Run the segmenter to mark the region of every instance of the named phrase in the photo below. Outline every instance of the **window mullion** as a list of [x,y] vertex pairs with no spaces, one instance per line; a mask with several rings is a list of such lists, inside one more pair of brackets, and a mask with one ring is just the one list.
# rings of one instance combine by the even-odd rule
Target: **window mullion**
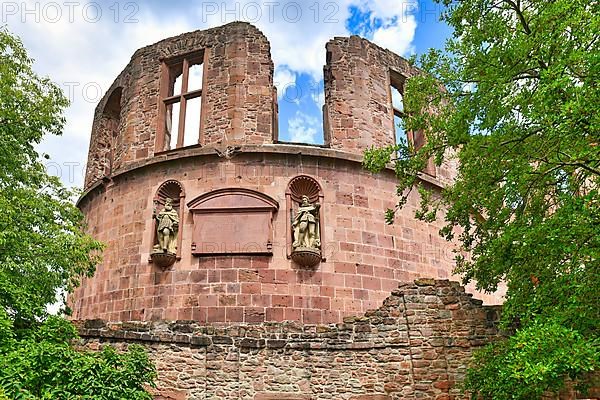
[[182,74],[183,72],[182,80],[181,95],[180,108],[178,133],[177,148],[183,147],[184,143],[185,125],[186,110],[187,100],[184,96],[188,89],[189,67],[189,62],[187,58],[183,59]]

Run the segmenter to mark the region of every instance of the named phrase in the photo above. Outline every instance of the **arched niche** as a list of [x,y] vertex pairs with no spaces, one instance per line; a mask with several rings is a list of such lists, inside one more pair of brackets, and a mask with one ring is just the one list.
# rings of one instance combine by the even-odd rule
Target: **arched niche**
[[117,86],[111,93],[105,105],[101,118],[100,124],[102,141],[101,145],[104,149],[104,175],[109,176],[112,174],[114,167],[116,156],[116,150],[120,127],[121,119],[121,110],[122,88]]
[[240,254],[245,255],[272,255],[273,249],[273,218],[279,207],[277,201],[262,193],[253,190],[240,188],[225,188],[206,193],[189,202],[188,207],[193,216],[194,228],[192,236],[192,253],[197,256],[228,255]]
[[[177,260],[181,259],[181,253],[182,233],[184,217],[185,190],[182,184],[176,180],[167,180],[160,185],[155,194],[153,201],[153,205],[154,209],[160,211],[164,206],[167,199],[171,198],[173,207],[178,213],[179,217],[179,223],[177,241]],[[152,254],[152,249],[158,242],[157,230],[155,221],[153,221],[153,233],[150,251]]]
[[[294,220],[299,205],[302,201],[303,196],[308,196],[309,202],[323,204],[324,196],[321,186],[316,179],[308,175],[298,175],[289,181],[286,191],[286,206],[288,214],[286,220],[287,224],[286,247],[287,258],[291,258],[292,251],[293,235],[292,221]],[[323,207],[319,207],[319,234],[322,240],[324,236],[324,218]],[[321,261],[325,261],[324,256]]]
[[88,159],[88,166],[85,185],[87,187],[91,184],[101,179],[110,178],[113,172],[116,155],[116,142],[119,135],[121,116],[121,108],[122,88],[117,86],[110,94],[105,102],[101,112],[95,118],[92,137]]

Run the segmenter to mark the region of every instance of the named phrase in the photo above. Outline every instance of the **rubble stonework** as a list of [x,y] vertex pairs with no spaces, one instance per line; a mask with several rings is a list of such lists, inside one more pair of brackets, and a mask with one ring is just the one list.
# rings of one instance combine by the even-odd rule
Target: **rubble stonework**
[[302,324],[294,321],[253,324],[204,325],[193,321],[108,323],[97,320],[80,322],[81,346],[94,350],[108,343],[124,348],[130,343],[141,343],[146,347],[159,372],[158,387],[155,392],[157,400],[214,399],[383,400],[434,399],[438,400],[462,398],[460,387],[472,349],[497,338],[498,307],[483,306],[457,283],[444,280],[421,279],[414,282],[401,284],[383,303],[381,307],[362,316],[348,317],[341,323],[324,325]]

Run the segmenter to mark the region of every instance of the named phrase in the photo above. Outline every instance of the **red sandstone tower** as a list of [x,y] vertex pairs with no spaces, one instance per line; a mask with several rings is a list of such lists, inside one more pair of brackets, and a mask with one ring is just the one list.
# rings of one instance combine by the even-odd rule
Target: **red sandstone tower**
[[[269,42],[261,32],[247,23],[234,23],[213,29],[183,34],[138,50],[99,104],[94,117],[84,193],[78,205],[85,214],[91,234],[108,245],[95,277],[85,280],[71,298],[75,319],[103,319],[111,321],[193,320],[202,323],[253,323],[288,320],[311,324],[341,322],[343,318],[377,308],[399,283],[420,277],[449,278],[454,263],[450,245],[438,236],[439,224],[427,224],[413,219],[418,195],[399,214],[394,225],[385,225],[383,211],[395,205],[395,177],[392,170],[374,176],[361,168],[362,153],[369,147],[395,144],[393,90],[402,91],[404,81],[419,72],[400,57],[359,37],[335,38],[326,45],[327,63],[325,67],[324,146],[281,143],[277,131],[277,100]],[[294,221],[304,196],[319,208],[311,214],[319,236],[317,256],[312,264],[294,256]],[[176,218],[172,261],[152,256],[158,246],[156,214],[162,211],[170,198]],[[439,189],[453,177],[453,165],[429,166],[421,178],[426,184]],[[409,137],[417,147],[423,138]]]

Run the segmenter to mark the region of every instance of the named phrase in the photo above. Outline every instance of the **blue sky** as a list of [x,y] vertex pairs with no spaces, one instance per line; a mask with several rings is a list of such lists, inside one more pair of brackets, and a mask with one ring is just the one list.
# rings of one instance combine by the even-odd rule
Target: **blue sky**
[[[389,20],[379,17],[369,8],[353,5],[349,6],[349,13],[345,23],[348,34],[357,35],[373,40],[375,32],[389,25],[402,24],[403,19],[413,17],[415,22],[414,37],[407,49],[399,54],[407,57],[413,54],[422,54],[430,48],[442,48],[446,39],[452,33],[447,25],[440,22],[439,18],[442,10],[442,6],[431,1],[411,2],[404,2],[405,15],[394,16]],[[284,86],[284,92],[280,94],[279,102],[280,122],[280,138],[284,141],[298,141],[321,144],[323,140],[321,103],[314,101],[323,92],[323,80],[317,80],[308,73],[301,73],[296,76],[295,83]],[[304,129],[296,127],[297,120]]]
[[335,36],[360,35],[405,57],[423,53],[430,47],[442,47],[451,30],[439,20],[442,7],[429,0],[274,0],[162,1],[142,1],[105,1],[62,2],[44,1],[3,1],[0,7],[0,25],[7,25],[9,30],[21,37],[31,56],[36,60],[35,68],[38,73],[48,76],[62,87],[72,103],[66,113],[67,123],[63,136],[46,139],[39,149],[50,155],[49,172],[60,176],[67,185],[81,186],[83,179],[94,108],[104,92],[127,63],[136,49],[168,37],[192,30],[209,28],[237,20],[245,20],[259,27],[270,40],[275,67],[274,81],[278,87],[280,116],[279,125],[280,140],[313,143],[322,143],[323,66],[325,62],[325,43]]

